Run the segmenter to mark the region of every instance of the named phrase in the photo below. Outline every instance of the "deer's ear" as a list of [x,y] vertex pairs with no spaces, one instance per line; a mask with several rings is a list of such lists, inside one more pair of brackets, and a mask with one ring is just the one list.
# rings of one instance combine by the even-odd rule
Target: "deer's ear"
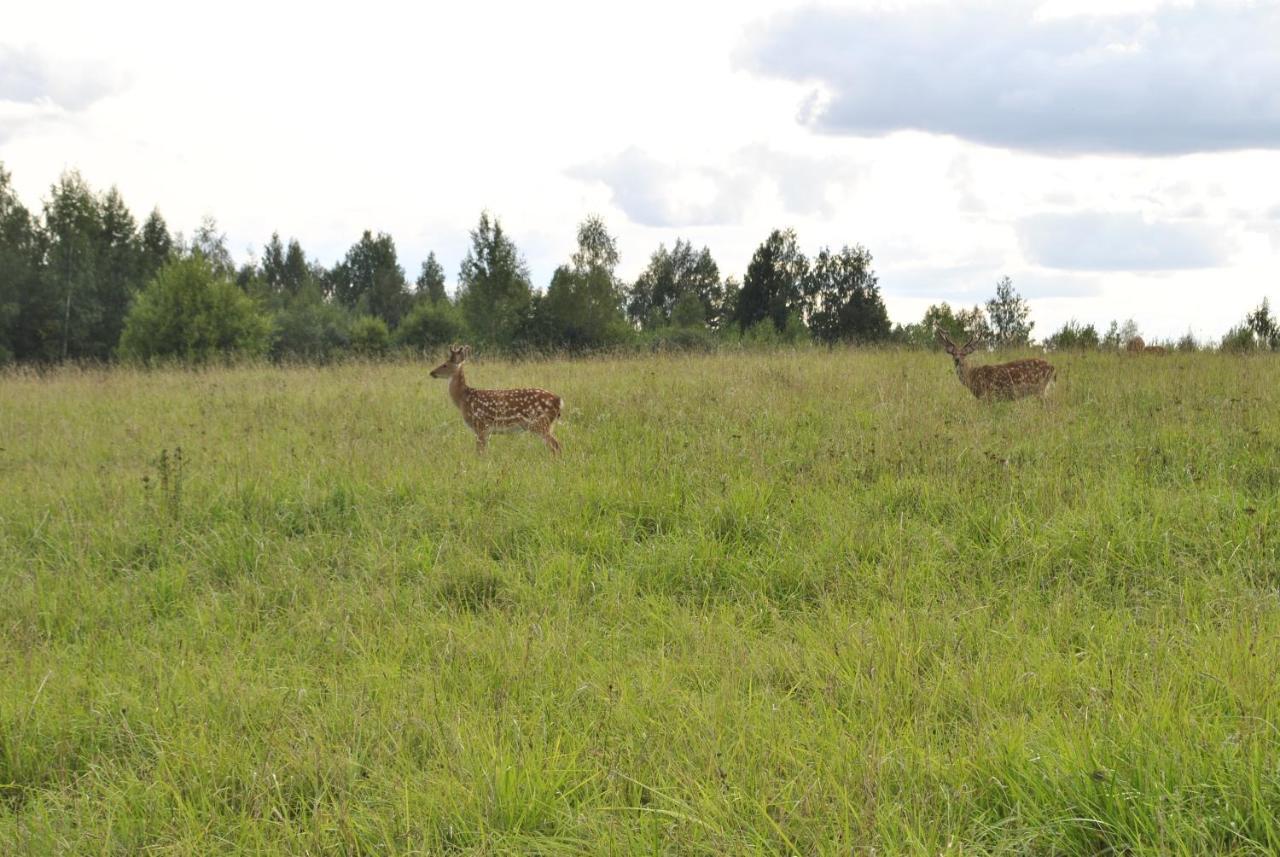
[[459,353],[462,360],[466,360],[470,358],[471,354],[471,347],[468,345],[464,345],[459,348]]

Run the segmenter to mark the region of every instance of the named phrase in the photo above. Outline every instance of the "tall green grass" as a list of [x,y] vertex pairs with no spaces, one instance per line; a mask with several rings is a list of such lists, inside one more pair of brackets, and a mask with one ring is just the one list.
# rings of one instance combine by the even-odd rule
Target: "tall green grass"
[[532,435],[496,437],[482,459],[444,390],[419,364],[138,373],[123,369],[0,376],[0,853],[43,854],[339,853],[380,854],[1276,853],[1280,836],[1280,360],[1201,354],[1138,360],[1115,355],[1054,356],[1059,379],[1050,401],[981,405],[958,383],[945,357],[921,353],[804,351],[586,362],[476,363],[469,379],[478,386],[539,385],[564,396],[563,457],[554,461]]

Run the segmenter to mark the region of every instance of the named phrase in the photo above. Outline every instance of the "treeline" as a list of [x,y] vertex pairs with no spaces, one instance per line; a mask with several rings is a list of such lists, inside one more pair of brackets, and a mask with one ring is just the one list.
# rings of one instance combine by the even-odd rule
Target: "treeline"
[[[1005,277],[985,306],[954,310],[946,304],[932,305],[918,324],[891,325],[868,250],[860,245],[821,249],[806,257],[793,230],[774,230],[756,250],[742,279],[724,275],[708,249],[683,240],[658,247],[633,283],[617,277],[618,243],[598,217],[589,217],[578,226],[576,251],[538,289],[519,250],[496,217],[481,213],[450,295],[444,270],[431,252],[411,282],[400,264],[392,236],[366,231],[331,268],[309,259],[298,241],[273,234],[258,258],[237,266],[216,224],[207,218],[189,238],[171,231],[158,210],[139,225],[115,188],[96,194],[76,172],[65,173],[51,188],[39,217],[25,209],[0,165],[0,363],[113,360],[202,362],[236,356],[323,362],[348,354],[376,357],[400,350],[432,349],[457,340],[508,352],[651,348],[709,349],[725,343],[893,343],[932,347],[937,326],[955,337],[978,335],[995,348],[1032,345],[1030,308]],[[1105,347],[1127,331],[1116,325],[1104,336],[1072,322],[1045,341],[1050,348]],[[1227,340],[1280,348],[1266,302]]]
[[1280,351],[1280,324],[1273,314],[1268,299],[1264,298],[1260,305],[1246,315],[1243,321],[1232,327],[1216,345],[1199,341],[1190,331],[1175,340],[1157,341],[1142,341],[1140,327],[1131,319],[1122,323],[1113,320],[1106,331],[1100,334],[1094,325],[1071,320],[1044,341],[1044,348],[1055,351],[1074,350],[1123,350],[1136,340],[1147,346],[1155,345],[1170,351],[1194,352],[1211,348],[1227,352]]
[[755,252],[743,281],[724,277],[708,249],[683,240],[658,248],[633,284],[618,278],[618,244],[599,218],[589,217],[578,227],[576,252],[555,270],[546,288],[536,288],[522,255],[497,218],[482,212],[450,295],[443,268],[431,252],[412,283],[402,268],[392,236],[368,231],[330,268],[308,258],[298,240],[272,235],[258,258],[237,266],[213,220],[205,220],[190,238],[172,233],[157,210],[139,226],[115,188],[98,195],[73,171],[53,185],[40,217],[28,211],[14,193],[9,175],[0,167],[0,361],[208,360],[232,355],[323,361],[348,353],[375,357],[399,349],[419,350],[461,340],[504,351],[587,350],[624,347],[702,348],[725,342],[882,341],[893,335],[867,249],[861,247],[823,248],[810,260],[800,251],[794,231],[775,230]]

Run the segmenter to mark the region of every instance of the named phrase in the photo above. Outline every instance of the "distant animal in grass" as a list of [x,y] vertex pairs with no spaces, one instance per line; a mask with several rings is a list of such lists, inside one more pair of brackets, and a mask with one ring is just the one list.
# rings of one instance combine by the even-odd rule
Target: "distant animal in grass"
[[1167,354],[1167,348],[1157,345],[1146,345],[1144,340],[1139,336],[1135,336],[1126,343],[1126,351],[1131,354],[1151,354],[1158,355]]
[[1013,400],[1035,395],[1043,400],[1055,381],[1056,371],[1050,363],[1038,358],[1029,358],[998,364],[973,367],[967,364],[967,359],[980,343],[975,336],[962,346],[958,346],[940,329],[935,331],[947,352],[953,359],[957,377],[980,400]]
[[545,390],[533,388],[497,390],[483,390],[467,386],[463,366],[470,357],[471,347],[455,345],[449,349],[448,359],[429,373],[434,378],[450,378],[449,389],[450,398],[459,409],[467,426],[476,434],[477,452],[484,452],[490,434],[497,432],[526,431],[539,435],[552,453],[558,455],[562,447],[552,433],[554,424],[561,414],[562,398]]

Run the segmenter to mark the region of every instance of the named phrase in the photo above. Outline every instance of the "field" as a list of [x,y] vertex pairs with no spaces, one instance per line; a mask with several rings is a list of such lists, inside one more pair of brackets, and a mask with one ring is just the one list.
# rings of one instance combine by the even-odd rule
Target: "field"
[[542,385],[565,397],[559,461],[532,435],[494,437],[483,459],[427,363],[143,372],[75,370],[0,378],[0,854],[284,853],[423,854],[1276,853],[1280,836],[1280,359],[1214,355],[1054,355],[1059,381],[1048,403],[979,404],[937,353],[805,350],[692,357],[473,364],[475,386]]

